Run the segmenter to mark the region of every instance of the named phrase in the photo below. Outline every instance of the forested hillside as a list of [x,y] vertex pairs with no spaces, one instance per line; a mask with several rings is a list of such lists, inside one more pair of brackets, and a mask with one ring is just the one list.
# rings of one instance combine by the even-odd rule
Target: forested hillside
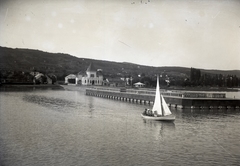
[[[84,58],[79,58],[67,54],[57,53],[50,53],[37,50],[25,49],[14,49],[10,48],[0,47],[0,68],[1,72],[18,71],[29,72],[34,71],[38,71],[44,73],[50,74],[55,74],[59,79],[63,80],[66,75],[72,74],[76,74],[81,71],[81,72],[85,72],[90,63],[94,64],[95,68],[102,69],[105,78],[128,77],[138,78],[139,76],[144,77],[153,78],[157,74],[162,74],[170,78],[172,82],[181,82],[188,79],[190,83],[191,82],[190,78],[192,69],[183,67],[161,67],[143,66],[143,65],[124,62],[123,63],[107,61],[90,59]],[[199,69],[202,75],[206,77],[206,75],[210,77],[228,76],[231,77],[240,77],[240,70],[223,71],[219,70],[209,70]],[[197,81],[202,81],[199,77]]]
[[57,53],[50,53],[37,50],[23,49],[15,49],[0,47],[0,69],[3,70],[24,71],[27,72],[35,70],[42,72],[51,73],[55,73],[58,77],[65,76],[72,73],[75,74],[81,71],[85,71],[91,62],[93,63],[96,68],[101,69],[106,76],[113,76],[113,77],[121,75],[122,76],[130,76],[128,75],[135,76],[141,74],[148,75],[150,76],[164,71],[171,73],[174,75],[186,76],[189,75],[190,69],[181,67],[156,67],[146,66],[130,63],[125,62],[121,63],[108,61],[97,60],[84,58],[78,58],[67,54]]

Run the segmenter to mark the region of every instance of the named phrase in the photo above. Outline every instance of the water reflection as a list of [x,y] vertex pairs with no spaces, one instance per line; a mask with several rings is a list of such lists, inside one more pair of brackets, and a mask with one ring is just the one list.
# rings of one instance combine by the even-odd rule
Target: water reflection
[[49,97],[38,95],[24,95],[23,98],[24,101],[40,105],[47,108],[55,110],[61,112],[66,112],[70,111],[71,108],[77,108],[82,106],[84,104],[77,102],[71,101],[64,99],[57,98],[53,97]]
[[91,119],[93,117],[94,105],[93,100],[95,100],[91,97],[89,98],[88,99],[88,105],[90,116]]
[[63,90],[64,88],[60,86],[42,85],[15,85],[4,85],[6,86],[1,86],[0,88],[0,92],[24,92],[33,91],[40,90],[38,91],[47,90]]
[[175,128],[175,124],[174,122],[160,121],[155,121],[143,119],[143,122],[145,125],[149,130],[153,130],[154,132],[155,141],[156,140],[164,140],[167,136],[168,135],[172,132],[174,132]]
[[237,165],[239,162],[239,149],[240,145],[239,140],[240,135],[239,124],[240,114],[239,110],[222,110],[178,109],[171,108],[171,110],[176,116],[176,120],[172,123],[157,121],[151,121],[142,119],[140,115],[144,106],[136,104],[122,102],[89,96],[85,96],[84,92],[62,91],[37,91],[33,92],[0,92],[0,165],[92,165],[147,165],[151,166],[160,165]]
[[226,117],[239,115],[239,110],[235,109],[192,109],[188,108],[190,109],[177,109],[174,111],[172,112],[176,115],[176,119],[185,119],[198,118],[215,119],[215,118],[217,119]]

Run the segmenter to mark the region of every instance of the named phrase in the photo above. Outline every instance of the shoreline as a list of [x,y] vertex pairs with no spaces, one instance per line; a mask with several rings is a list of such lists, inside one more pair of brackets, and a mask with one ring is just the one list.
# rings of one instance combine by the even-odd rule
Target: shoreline
[[22,91],[27,90],[27,91],[31,90],[29,91],[36,90],[56,90],[65,89],[58,84],[42,84],[38,85],[28,84],[2,84],[0,87],[0,91]]
[[[96,86],[87,86],[71,85],[53,84],[2,84],[1,83],[0,88],[22,88],[20,87],[27,88],[59,88],[67,90],[73,90],[71,91],[77,90],[77,91],[81,90],[82,91],[88,88],[94,87]],[[173,91],[187,91],[204,92],[240,92],[240,88],[236,88],[216,87],[161,87],[161,89]],[[119,89],[123,88],[137,90],[156,90],[153,88],[141,88],[123,87],[114,87],[104,86],[100,86],[98,87],[105,88],[110,88]]]
[[58,84],[2,84],[1,86],[0,84],[0,88],[3,87],[8,87],[6,88],[11,87],[62,87]]

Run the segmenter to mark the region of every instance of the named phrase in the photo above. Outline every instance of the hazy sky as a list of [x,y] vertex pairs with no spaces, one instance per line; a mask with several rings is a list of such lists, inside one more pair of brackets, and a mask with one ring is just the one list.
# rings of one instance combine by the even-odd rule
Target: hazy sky
[[23,48],[36,49],[51,52],[56,52],[67,53],[78,57],[99,59],[122,62],[131,62],[143,65],[156,66],[172,66],[193,67],[209,69],[240,69],[240,1],[226,0],[142,0],[30,0],[0,0],[0,46],[15,48]]

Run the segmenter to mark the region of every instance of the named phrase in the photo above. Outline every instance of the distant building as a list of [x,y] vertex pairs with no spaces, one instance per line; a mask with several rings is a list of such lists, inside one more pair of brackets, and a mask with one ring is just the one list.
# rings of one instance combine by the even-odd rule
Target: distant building
[[87,69],[85,73],[79,72],[77,75],[71,74],[65,77],[65,83],[68,84],[85,85],[103,85],[103,77],[102,70],[100,69],[97,70],[92,63],[91,63]]
[[126,81],[120,78],[109,78],[105,80],[107,81],[109,86],[114,87],[125,87],[126,85]]
[[68,84],[76,84],[76,75],[72,74],[71,74],[65,77],[65,83]]
[[140,82],[138,82],[134,84],[135,87],[140,88],[145,86],[146,85]]

